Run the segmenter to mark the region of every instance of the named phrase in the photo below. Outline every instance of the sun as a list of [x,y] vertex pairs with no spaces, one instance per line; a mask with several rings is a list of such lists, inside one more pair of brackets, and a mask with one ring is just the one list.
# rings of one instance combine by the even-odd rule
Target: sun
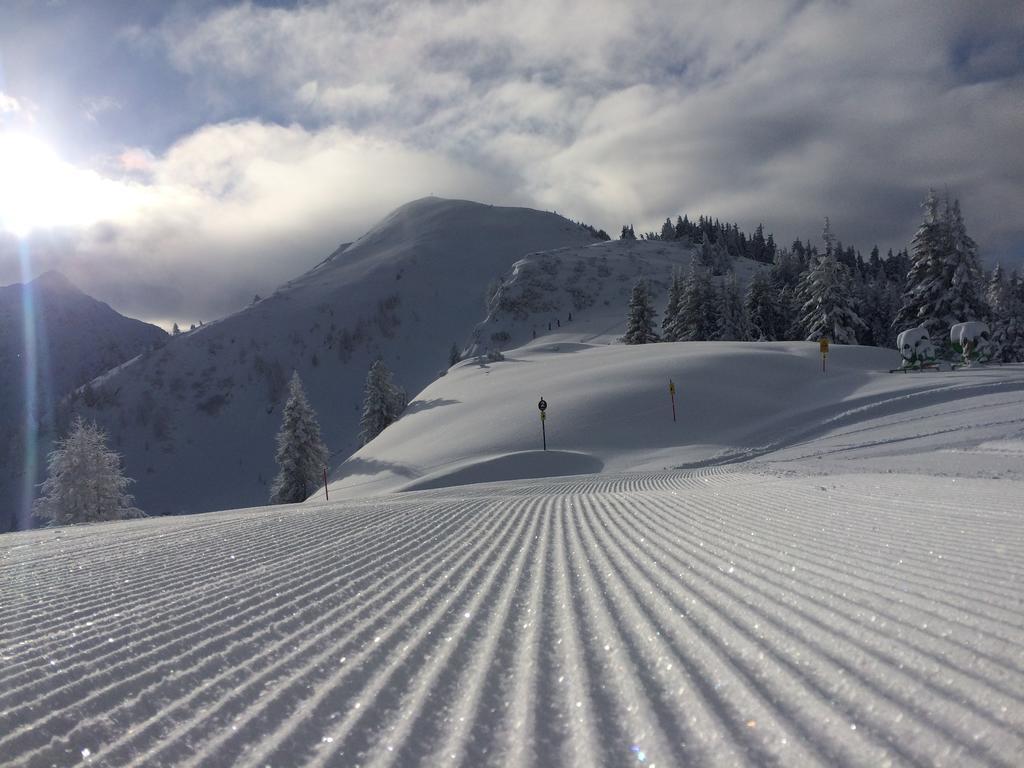
[[106,178],[93,171],[78,168],[64,161],[42,140],[29,134],[0,132],[0,228],[22,239],[35,230],[67,226],[83,226],[114,217],[129,207],[132,189],[120,182]]
[[3,132],[0,136],[0,227],[20,237],[27,235],[33,229],[46,225],[47,217],[46,190],[53,187],[60,175],[60,162],[55,153],[42,141],[29,135]]

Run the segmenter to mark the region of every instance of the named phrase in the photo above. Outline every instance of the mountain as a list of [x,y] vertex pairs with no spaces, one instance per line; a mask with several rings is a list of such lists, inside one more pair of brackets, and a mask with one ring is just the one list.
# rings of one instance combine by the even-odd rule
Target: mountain
[[46,439],[33,451],[31,440],[26,440],[25,421],[28,404],[26,392],[31,391],[36,405],[37,421],[44,435],[52,435],[54,411],[60,399],[100,374],[163,342],[168,335],[158,327],[120,315],[108,305],[85,294],[60,273],[51,271],[41,275],[31,282],[0,287],[0,457],[5,470],[0,476],[0,533],[15,527],[16,512],[24,519],[25,504],[24,485],[40,480],[25,457],[30,454],[38,461],[46,446]]
[[178,514],[265,503],[274,473],[274,440],[281,418],[282,397],[292,370],[299,371],[336,465],[356,449],[362,390],[370,363],[379,356],[395,373],[396,382],[417,393],[447,367],[451,344],[463,345],[486,310],[485,289],[518,260],[529,253],[597,242],[593,233],[553,213],[431,197],[398,208],[357,241],[340,248],[307,273],[234,315],[175,337],[162,347],[96,380],[73,400],[64,418],[75,412],[95,419],[109,431],[131,477],[137,505],[150,514]]

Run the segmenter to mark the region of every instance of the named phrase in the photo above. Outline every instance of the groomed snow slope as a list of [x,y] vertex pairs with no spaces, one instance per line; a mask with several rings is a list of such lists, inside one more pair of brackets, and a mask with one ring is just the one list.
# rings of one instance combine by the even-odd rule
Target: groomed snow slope
[[[334,471],[329,488],[332,498],[392,492],[405,489],[590,471],[565,466],[565,456],[590,456],[591,465],[609,472],[717,465],[758,459],[788,466],[815,461],[812,471],[891,470],[1024,479],[1020,445],[1024,436],[1024,365],[904,375],[886,373],[899,362],[895,350],[832,345],[827,374],[822,374],[817,344],[794,342],[766,343],[704,342],[635,346],[582,344],[564,332],[508,352],[504,361],[486,364],[464,361],[422,391],[402,418]],[[525,460],[514,457],[541,448],[542,437],[537,402],[542,395],[547,400],[547,447],[568,453]],[[678,421],[673,424],[668,379],[675,381]],[[966,454],[982,445],[996,446],[971,461]],[[511,464],[522,469],[509,475]]]
[[871,765],[1019,766],[1024,749],[1024,534],[1022,482],[862,474],[828,479],[783,477],[718,469],[540,481],[401,494],[373,500],[248,510],[11,534],[0,539],[0,762],[6,765],[345,766],[531,765],[552,766]]

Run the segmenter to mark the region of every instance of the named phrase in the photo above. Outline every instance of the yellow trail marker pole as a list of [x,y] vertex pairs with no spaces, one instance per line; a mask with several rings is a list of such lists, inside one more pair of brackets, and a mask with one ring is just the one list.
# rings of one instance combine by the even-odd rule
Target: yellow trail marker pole
[[819,341],[819,347],[822,358],[822,373],[827,375],[826,362],[829,350],[829,339],[826,337],[822,337]]

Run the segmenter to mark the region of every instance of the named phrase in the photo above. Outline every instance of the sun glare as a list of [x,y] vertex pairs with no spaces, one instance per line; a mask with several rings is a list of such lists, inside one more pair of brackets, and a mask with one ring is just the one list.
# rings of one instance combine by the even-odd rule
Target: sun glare
[[34,136],[15,133],[0,133],[0,228],[22,238],[34,230],[63,226],[82,226],[115,216],[126,209],[130,202],[131,190],[123,184],[103,177],[92,171],[79,169],[61,160],[51,148]]

